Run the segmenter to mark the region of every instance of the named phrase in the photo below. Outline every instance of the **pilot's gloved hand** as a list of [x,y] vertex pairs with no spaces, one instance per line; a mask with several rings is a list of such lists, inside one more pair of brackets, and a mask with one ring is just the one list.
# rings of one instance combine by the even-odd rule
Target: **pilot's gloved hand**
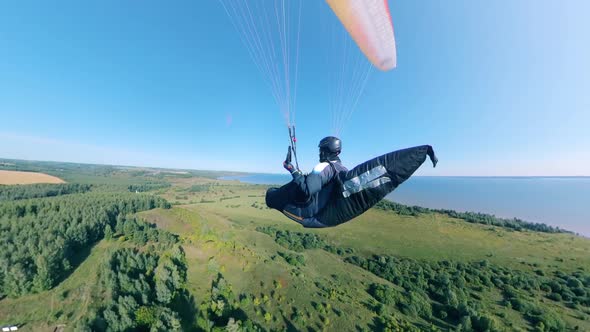
[[298,169],[292,164],[292,150],[290,146],[288,148],[288,152],[285,160],[283,163],[283,167],[293,175],[295,174],[293,173],[300,173]]

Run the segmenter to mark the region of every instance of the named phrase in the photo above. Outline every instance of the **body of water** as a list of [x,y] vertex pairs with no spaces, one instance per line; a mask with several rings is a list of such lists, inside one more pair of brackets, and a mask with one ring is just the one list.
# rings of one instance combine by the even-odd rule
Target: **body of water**
[[[408,205],[415,205],[429,208],[479,212],[495,215],[504,218],[517,218],[532,222],[539,222],[577,232],[586,236],[590,236],[590,177],[412,177],[386,197],[396,202]],[[247,176],[225,177],[221,179],[234,179],[242,182],[258,184],[279,185],[289,182],[292,177],[287,174],[252,174]]]

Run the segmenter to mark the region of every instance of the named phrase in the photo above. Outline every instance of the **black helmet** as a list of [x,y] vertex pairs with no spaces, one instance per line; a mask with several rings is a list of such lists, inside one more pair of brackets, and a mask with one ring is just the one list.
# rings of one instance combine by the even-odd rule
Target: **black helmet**
[[318,146],[320,149],[320,151],[324,151],[331,154],[339,154],[341,151],[341,140],[338,138],[333,136],[329,136],[324,138],[320,141],[320,142]]

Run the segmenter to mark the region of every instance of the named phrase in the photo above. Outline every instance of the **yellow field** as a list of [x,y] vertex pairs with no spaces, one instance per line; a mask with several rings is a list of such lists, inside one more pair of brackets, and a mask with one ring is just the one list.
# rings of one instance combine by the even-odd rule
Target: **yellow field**
[[12,171],[8,171],[0,170],[0,184],[3,185],[28,184],[41,183],[65,183],[62,179],[46,174],[42,173],[28,172]]

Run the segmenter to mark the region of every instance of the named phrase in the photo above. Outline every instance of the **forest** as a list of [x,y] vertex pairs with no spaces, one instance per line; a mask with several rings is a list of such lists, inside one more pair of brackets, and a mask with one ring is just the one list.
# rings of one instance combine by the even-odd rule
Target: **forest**
[[26,185],[4,186],[0,185],[0,202],[5,201],[9,201],[25,199],[59,196],[69,194],[82,193],[90,191],[92,189],[92,185],[88,184],[68,183],[63,184],[36,184]]
[[[431,323],[432,329],[437,330],[436,326],[457,331],[497,331],[502,330],[495,317],[507,314],[481,300],[491,293],[495,293],[502,297],[500,305],[508,309],[514,309],[538,331],[566,331],[566,324],[560,316],[551,309],[553,303],[557,302],[576,311],[580,319],[587,320],[590,313],[590,273],[582,267],[570,274],[557,270],[547,273],[540,269],[528,272],[495,265],[485,260],[467,263],[449,260],[434,262],[416,260],[408,258],[383,255],[376,255],[365,257],[354,255],[354,249],[336,247],[319,235],[280,230],[272,226],[256,228],[260,231],[272,237],[276,243],[287,249],[298,252],[306,250],[321,249],[343,256],[344,262],[358,266],[390,282],[397,287],[373,283],[368,286],[367,291],[375,300],[374,311],[378,315],[376,327],[385,331],[391,330],[393,326],[404,326],[403,331],[418,331],[429,327],[424,326],[420,329],[394,314],[397,310],[410,317],[420,318]],[[303,265],[294,254],[278,252],[292,266]]]
[[[573,234],[549,226],[476,213],[426,209],[384,201],[360,219],[344,227],[327,230],[307,230],[282,221],[274,211],[263,208],[264,186],[232,184],[176,175],[155,177],[151,171],[129,169],[121,181],[112,178],[121,175],[120,169],[94,167],[68,176],[86,181],[61,184],[0,186],[0,295],[0,324],[15,323],[37,329],[66,325],[70,331],[346,331],[584,331],[590,327],[590,274],[585,253],[590,252],[587,242]],[[480,253],[463,258],[444,248],[462,241],[462,248]],[[441,242],[425,243],[424,230],[436,230],[440,236],[449,232],[449,238],[427,237]],[[502,244],[526,241],[511,251],[498,251]],[[397,233],[397,241],[408,239],[409,251],[390,240]],[[183,202],[168,203],[180,193],[188,197]],[[492,241],[485,243],[464,241],[463,236]],[[367,232],[366,223],[382,232]],[[508,263],[518,257],[518,263]]]
[[461,219],[467,222],[501,227],[518,231],[528,230],[532,231],[550,233],[570,233],[572,232],[556,227],[547,225],[543,223],[537,223],[525,221],[517,218],[510,219],[500,218],[488,214],[473,212],[459,212],[447,209],[433,209],[416,206],[409,206],[385,200],[382,200],[374,207],[381,210],[392,211],[400,215],[417,216],[421,214],[436,213],[441,213],[453,218]]
[[83,331],[104,331],[149,330],[154,331],[181,330],[181,319],[178,313],[190,298],[184,289],[187,268],[184,253],[180,246],[175,245],[161,254],[150,251],[145,253],[129,248],[116,250],[102,267],[100,271],[101,275],[100,281],[107,298],[93,310],[85,315],[84,319],[77,323],[76,330]]
[[410,316],[419,317],[432,322],[444,321],[448,326],[460,331],[489,331],[499,329],[493,313],[494,309],[482,304],[482,299],[486,293],[495,292],[502,295],[501,305],[507,308],[516,310],[539,331],[565,331],[565,323],[550,307],[550,303],[555,301],[576,310],[582,318],[588,313],[582,309],[590,306],[590,273],[579,271],[569,274],[556,271],[549,275],[541,273],[527,273],[493,265],[486,261],[463,263],[444,261],[431,263],[395,257],[377,255],[367,259],[356,256],[345,257],[346,262],[359,266],[393,283],[397,288],[372,283],[367,291],[379,302],[379,310],[395,308]]
[[[125,215],[158,207],[166,208],[170,205],[161,198],[151,195],[118,192],[120,193],[89,193],[42,198],[36,198],[5,202],[0,205],[0,242],[4,245],[0,246],[0,295],[15,297],[32,292],[38,292],[52,288],[72,271],[95,242],[103,238],[107,227],[116,228]],[[20,196],[34,196],[41,192],[37,186],[31,186],[31,192],[26,191]]]

